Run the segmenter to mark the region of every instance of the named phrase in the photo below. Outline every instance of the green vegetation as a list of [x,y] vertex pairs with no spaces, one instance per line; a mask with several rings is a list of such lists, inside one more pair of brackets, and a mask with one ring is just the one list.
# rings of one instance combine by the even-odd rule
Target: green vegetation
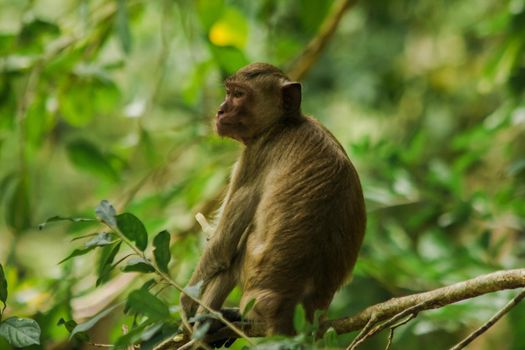
[[[234,142],[214,135],[212,117],[223,96],[222,80],[243,64],[264,60],[289,71],[330,14],[332,1],[120,0],[0,0],[0,266],[0,349],[33,344],[30,349],[72,348],[83,341],[121,345],[173,333],[179,323],[177,287],[151,278],[168,272],[173,284],[184,285],[196,263],[204,236],[194,217],[197,211],[211,217],[240,147]],[[448,1],[370,0],[349,7],[333,36],[303,78],[303,111],[324,123],[341,141],[361,174],[369,215],[367,236],[351,282],[336,295],[329,312],[330,318],[344,317],[389,298],[424,291],[497,270],[523,267],[525,255],[525,0],[472,0]],[[514,296],[516,292],[498,292],[422,314],[396,331],[392,349],[447,349],[484,322]],[[472,349],[522,350],[525,313],[521,304],[472,345]],[[309,346],[315,325],[306,324],[299,309],[295,322],[302,335],[295,339],[271,340],[258,347]],[[356,334],[337,335],[330,330],[316,345],[345,348]],[[386,332],[363,343],[362,349],[385,348]],[[237,305],[240,291],[234,290],[227,304]],[[239,339],[232,347],[239,350],[248,342]]]

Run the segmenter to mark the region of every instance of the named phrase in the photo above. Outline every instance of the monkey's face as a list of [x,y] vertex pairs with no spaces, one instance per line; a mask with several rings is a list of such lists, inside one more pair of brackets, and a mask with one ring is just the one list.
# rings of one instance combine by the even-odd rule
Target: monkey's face
[[281,102],[276,97],[272,98],[256,84],[243,81],[238,81],[231,79],[225,83],[225,89],[226,95],[216,114],[216,127],[219,135],[233,138],[246,144],[265,128],[274,122],[275,116],[280,107]]
[[249,103],[252,98],[253,92],[249,86],[245,84],[231,82],[225,84],[226,95],[216,114],[216,126],[218,134],[222,136],[227,136],[241,141],[247,130],[246,126],[249,120],[251,113],[249,106]]

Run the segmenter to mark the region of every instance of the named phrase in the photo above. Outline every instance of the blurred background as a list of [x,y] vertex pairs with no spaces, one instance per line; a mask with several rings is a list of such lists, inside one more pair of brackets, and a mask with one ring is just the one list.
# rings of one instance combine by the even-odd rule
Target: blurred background
[[[256,61],[270,62],[288,71],[330,15],[332,1],[134,0],[0,0],[0,260],[6,271],[10,291],[6,314],[36,318],[42,330],[41,349],[89,348],[67,340],[68,332],[56,323],[60,318],[82,320],[122,297],[145,280],[126,273],[95,289],[96,271],[105,253],[57,263],[81,244],[71,239],[97,229],[86,224],[50,224],[39,232],[37,225],[53,215],[92,217],[100,200],[107,199],[120,211],[130,211],[143,220],[151,236],[165,228],[172,234],[172,277],[185,284],[199,256],[203,235],[193,216],[199,211],[210,217],[220,198],[240,145],[214,135],[212,118],[223,97],[222,80],[241,66]],[[443,2],[427,0],[368,0],[349,7],[330,41],[303,77],[303,112],[315,116],[337,136],[359,170],[370,215],[366,238],[352,281],[336,295],[329,312],[331,318],[352,315],[365,307],[395,297],[428,290],[497,270],[524,267],[525,251],[525,0],[464,0]],[[499,292],[422,314],[395,332],[394,349],[446,349],[484,322],[516,293]],[[469,349],[524,349],[525,313],[521,304]],[[122,333],[121,326],[131,321],[117,311],[92,331],[97,342],[110,342]],[[364,343],[363,349],[385,348],[386,332]],[[160,296],[175,306],[177,293],[166,288]],[[338,337],[341,347],[349,344],[355,333]],[[239,291],[234,291],[228,300],[231,305],[238,303]],[[0,349],[10,348],[0,337]]]

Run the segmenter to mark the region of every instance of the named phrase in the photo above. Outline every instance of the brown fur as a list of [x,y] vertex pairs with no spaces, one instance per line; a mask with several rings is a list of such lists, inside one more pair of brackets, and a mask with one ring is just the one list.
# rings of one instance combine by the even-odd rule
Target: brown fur
[[[246,146],[234,168],[215,232],[209,242],[189,284],[204,281],[201,301],[218,310],[235,284],[240,284],[243,293],[241,309],[254,297],[257,301],[247,317],[265,322],[269,333],[293,334],[293,313],[296,305],[302,302],[311,320],[314,311],[327,309],[335,292],[342,284],[353,268],[364,236],[366,216],[362,190],[357,173],[342,147],[330,132],[314,119],[304,116],[300,111],[300,85],[293,83],[277,68],[266,64],[252,64],[242,69],[225,82],[229,92],[217,115],[218,133],[242,141]],[[186,311],[192,312],[196,306],[183,296],[182,303]],[[232,97],[237,83],[245,91]]]

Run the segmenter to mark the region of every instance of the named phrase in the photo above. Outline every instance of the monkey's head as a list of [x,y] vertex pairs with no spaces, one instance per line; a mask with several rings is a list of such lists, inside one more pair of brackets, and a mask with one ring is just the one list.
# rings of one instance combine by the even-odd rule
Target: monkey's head
[[226,96],[219,108],[216,117],[216,127],[219,135],[229,137],[248,144],[278,122],[287,119],[293,120],[301,118],[301,84],[293,82],[279,69],[269,64],[261,63],[255,63],[242,68],[225,81]]

